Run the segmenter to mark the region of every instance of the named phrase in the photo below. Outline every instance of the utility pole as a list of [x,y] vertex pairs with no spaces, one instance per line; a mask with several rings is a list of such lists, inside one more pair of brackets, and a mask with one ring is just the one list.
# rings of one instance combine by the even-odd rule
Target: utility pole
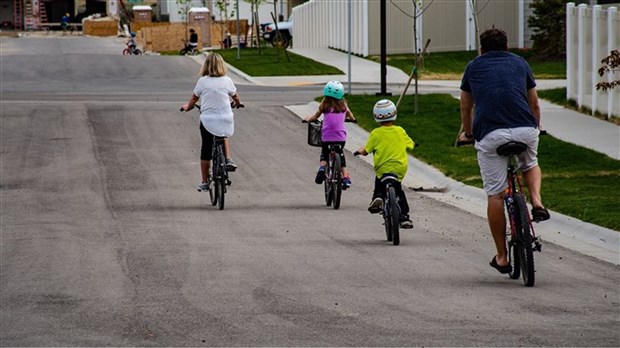
[[387,59],[386,55],[387,47],[387,41],[386,18],[386,0],[380,0],[380,38],[381,42],[380,47],[381,53],[381,58],[380,62],[381,68],[381,92],[376,94],[378,96],[388,96],[392,94],[387,92],[386,84],[387,68]]

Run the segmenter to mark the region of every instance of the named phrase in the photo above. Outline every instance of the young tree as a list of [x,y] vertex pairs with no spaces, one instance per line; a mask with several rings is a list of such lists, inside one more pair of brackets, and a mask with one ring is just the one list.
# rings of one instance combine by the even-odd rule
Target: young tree
[[[603,77],[607,73],[620,72],[620,50],[612,50],[609,56],[605,57],[601,62],[603,65],[598,71],[599,76]],[[596,89],[605,91],[610,90],[616,87],[620,86],[620,78],[619,80],[600,82],[596,84]]]
[[258,12],[259,6],[268,0],[244,0],[245,2],[250,3],[251,7],[252,21],[252,30],[253,34],[252,36],[256,35],[255,40],[251,37],[251,41],[255,43],[259,50],[260,55],[260,24],[258,18]]
[[228,19],[235,16],[235,10],[229,10],[229,5],[231,1],[229,0],[217,0],[215,4],[220,16],[222,23],[221,27],[222,29],[222,40],[225,40],[228,33]]
[[180,14],[185,27],[185,40],[187,43],[188,39],[188,30],[189,16],[189,12],[192,6],[192,0],[176,0],[176,2],[178,6],[178,14]]
[[528,24],[532,29],[533,33],[531,37],[533,41],[533,49],[538,59],[564,59],[566,51],[566,33],[565,29],[566,17],[566,3],[570,2],[579,3],[588,3],[588,1],[568,0],[535,0],[530,6],[533,10],[533,14],[528,20]]

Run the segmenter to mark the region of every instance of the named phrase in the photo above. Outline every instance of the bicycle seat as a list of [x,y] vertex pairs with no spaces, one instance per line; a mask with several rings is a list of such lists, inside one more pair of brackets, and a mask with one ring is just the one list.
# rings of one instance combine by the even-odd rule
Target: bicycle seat
[[515,141],[511,141],[509,142],[504,144],[498,147],[496,151],[499,155],[503,156],[507,156],[516,155],[520,154],[526,150],[528,146],[524,143]]
[[337,152],[342,150],[342,146],[338,144],[331,144],[327,146],[330,151],[337,151]]
[[393,173],[386,173],[381,176],[380,181],[383,182],[389,181],[391,180],[398,181],[398,175]]

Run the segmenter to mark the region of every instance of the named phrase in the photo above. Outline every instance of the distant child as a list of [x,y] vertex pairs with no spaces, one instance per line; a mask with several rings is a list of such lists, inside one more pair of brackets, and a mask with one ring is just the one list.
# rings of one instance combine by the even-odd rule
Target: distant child
[[373,195],[371,203],[368,209],[370,213],[375,214],[382,211],[384,186],[381,180],[384,175],[389,173],[396,174],[398,178],[398,182],[393,186],[399,199],[398,203],[400,208],[400,227],[406,229],[414,227],[409,217],[409,208],[406,196],[402,188],[401,183],[408,169],[408,160],[407,149],[413,149],[414,143],[403,128],[394,125],[397,115],[396,107],[392,101],[386,99],[382,99],[376,103],[373,109],[374,118],[381,126],[373,130],[370,134],[366,144],[357,151],[362,155],[367,155],[372,152],[374,156],[374,168],[376,175]]
[[[340,145],[342,150],[344,148],[347,136],[347,131],[345,125],[345,119],[354,120],[356,119],[349,109],[344,98],[344,86],[338,81],[330,81],[325,86],[323,92],[324,98],[315,114],[305,117],[305,121],[311,122],[316,120],[323,114],[322,137],[321,135],[322,149],[320,159],[320,166],[315,179],[315,184],[322,184],[325,179],[325,174],[327,162],[330,153],[328,146],[333,144]],[[351,180],[346,165],[344,151],[340,151],[341,168],[343,179],[343,191],[351,186]]]

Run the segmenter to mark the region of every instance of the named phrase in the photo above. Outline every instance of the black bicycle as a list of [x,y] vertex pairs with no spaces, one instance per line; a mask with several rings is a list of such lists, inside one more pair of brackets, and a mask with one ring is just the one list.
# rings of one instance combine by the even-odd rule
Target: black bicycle
[[391,173],[387,173],[382,176],[381,181],[385,187],[383,193],[383,202],[384,200],[382,211],[387,240],[393,243],[393,245],[400,245],[400,233],[399,229],[400,225],[400,207],[398,203],[399,199],[394,188],[394,183],[398,182],[398,175]]
[[[384,220],[384,224],[387,240],[395,245],[400,245],[400,215],[401,215],[399,203],[399,199],[394,186],[398,181],[398,175],[393,173],[384,173],[380,179],[384,187],[382,194],[383,204],[381,214]],[[362,154],[355,150],[354,155],[355,156]]]
[[[227,166],[226,161],[224,146],[225,137],[213,136],[211,176],[211,181],[208,186],[208,188],[211,204],[214,206],[218,205],[219,210],[223,210],[225,205],[225,195],[227,191],[227,186],[230,186],[232,183],[229,178],[228,174],[229,170]],[[231,107],[241,108],[245,106],[242,104],[236,105],[232,102]],[[195,106],[200,112],[200,105],[196,104]],[[180,111],[185,111],[182,107]]]
[[520,142],[511,141],[498,147],[496,151],[499,155],[507,157],[507,166],[508,188],[505,193],[504,200],[507,213],[509,218],[510,230],[509,238],[507,238],[508,256],[513,271],[509,272],[510,279],[518,279],[522,272],[522,278],[525,286],[532,287],[535,282],[535,271],[533,251],[541,252],[542,248],[542,244],[540,238],[536,236],[527,206],[525,197],[517,170],[516,157],[527,149],[527,145]]
[[[326,206],[333,206],[333,209],[339,209],[341,202],[343,187],[343,181],[341,157],[342,153],[344,150],[342,146],[337,144],[328,144],[329,156],[327,160],[327,164],[325,171],[324,189]],[[345,119],[346,122],[356,123],[356,120],[351,120]],[[323,123],[319,119],[312,123]],[[302,119],[302,123],[308,123],[308,122]]]

